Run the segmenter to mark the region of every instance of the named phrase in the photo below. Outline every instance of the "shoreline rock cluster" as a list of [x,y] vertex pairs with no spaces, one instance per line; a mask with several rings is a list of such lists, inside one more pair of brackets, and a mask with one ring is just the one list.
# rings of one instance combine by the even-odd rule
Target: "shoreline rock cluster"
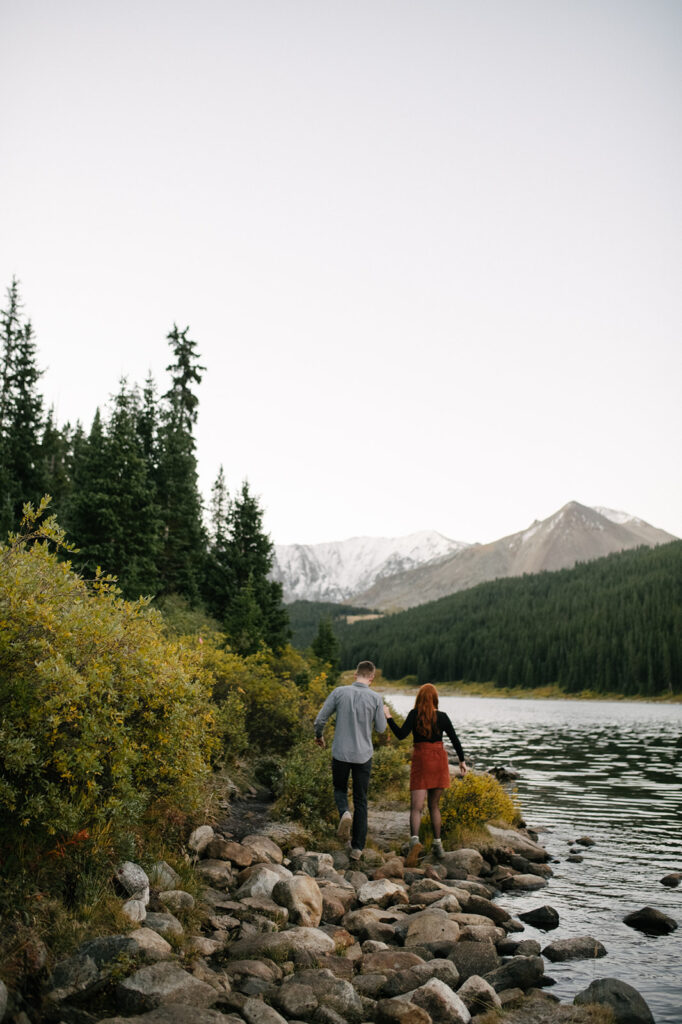
[[[592,935],[553,941],[542,948],[536,940],[519,938],[526,922],[548,931],[557,926],[559,917],[551,907],[540,906],[516,919],[493,900],[502,891],[544,889],[552,873],[547,852],[529,832],[491,828],[488,847],[447,852],[441,860],[424,859],[420,867],[408,868],[399,852],[366,850],[361,863],[350,862],[346,849],[328,853],[296,846],[287,853],[266,834],[247,835],[238,842],[206,825],[194,831],[188,841],[203,888],[200,900],[183,890],[178,874],[162,861],[148,874],[137,864],[120,864],[115,879],[125,898],[124,911],[136,926],[130,933],[92,939],[54,969],[38,1018],[20,1012],[12,1019],[19,1024],[43,1020],[52,1024],[429,1024],[482,1024],[492,1009],[514,1022],[589,1024],[594,1018],[589,1003],[611,1005],[618,1019],[651,1024],[654,1020],[641,996],[625,982],[601,978],[566,1007],[544,989],[553,982],[545,973],[545,962],[605,956],[606,950]],[[0,985],[0,1021],[8,996]],[[187,929],[179,919],[188,915],[193,927]]]

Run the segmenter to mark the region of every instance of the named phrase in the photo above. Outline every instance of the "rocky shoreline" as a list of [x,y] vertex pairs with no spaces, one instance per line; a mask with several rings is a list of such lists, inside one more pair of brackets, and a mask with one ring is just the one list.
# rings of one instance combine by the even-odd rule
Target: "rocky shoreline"
[[[186,851],[202,884],[200,900],[184,890],[174,869],[161,861],[147,874],[138,864],[124,863],[115,872],[124,912],[136,927],[128,933],[92,939],[55,967],[39,998],[29,1006],[0,984],[0,1019],[20,1024],[248,1024],[486,1024],[500,1020],[515,1024],[605,1024],[610,1020],[631,1024],[654,1024],[643,998],[625,982],[607,978],[595,981],[567,1006],[546,990],[553,984],[545,972],[546,961],[602,958],[607,952],[600,941],[589,935],[541,944],[522,937],[526,922],[548,932],[558,924],[557,912],[544,903],[515,919],[494,900],[503,891],[541,892],[551,879],[550,856],[532,831],[489,828],[490,839],[479,848],[448,851],[440,861],[427,856],[417,868],[408,868],[400,845],[386,828],[383,850],[367,849],[360,864],[349,861],[347,850],[326,851],[291,845],[286,828],[273,824],[241,837],[205,824],[189,835]],[[584,837],[576,842],[576,851],[592,841]]]

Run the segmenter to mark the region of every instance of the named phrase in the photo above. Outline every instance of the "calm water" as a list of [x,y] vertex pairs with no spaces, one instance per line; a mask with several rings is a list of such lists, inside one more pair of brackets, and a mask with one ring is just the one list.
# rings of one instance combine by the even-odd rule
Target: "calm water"
[[[450,715],[469,761],[479,769],[511,764],[522,773],[516,788],[527,824],[547,828],[540,838],[552,856],[559,859],[548,887],[532,895],[503,895],[498,901],[514,914],[548,902],[561,915],[559,928],[546,934],[529,926],[516,937],[534,937],[544,946],[553,939],[589,934],[603,942],[609,954],[602,959],[546,965],[546,973],[558,982],[551,991],[566,1002],[597,977],[617,977],[636,987],[649,1004],[657,1024],[682,1024],[682,886],[670,890],[659,883],[664,874],[682,868],[682,707],[614,702],[525,701],[493,698],[441,697],[440,707]],[[673,917],[681,927],[669,936],[647,937],[623,924],[624,915],[649,904]],[[587,834],[598,844],[584,850],[580,865],[565,860],[572,840]],[[396,694],[389,699],[402,716],[413,706],[414,698]]]

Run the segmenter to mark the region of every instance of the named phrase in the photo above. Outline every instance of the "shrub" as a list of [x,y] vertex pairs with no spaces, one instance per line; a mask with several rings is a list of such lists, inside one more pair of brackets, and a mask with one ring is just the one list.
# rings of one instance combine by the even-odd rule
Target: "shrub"
[[[243,737],[238,736],[235,728],[227,728],[226,743],[235,742],[241,753],[248,746],[257,755],[263,753],[284,753],[300,738],[301,698],[299,689],[291,679],[276,675],[271,658],[267,653],[258,653],[245,658],[226,649],[222,649],[209,642],[203,642],[202,648],[205,667],[214,679],[213,698],[219,706],[237,695],[244,708],[243,725],[245,732]],[[221,717],[221,726],[229,726],[224,713]],[[228,746],[227,753],[235,754]]]
[[395,746],[386,745],[378,747],[374,750],[370,787],[372,796],[397,799],[408,798],[407,782],[409,777],[409,770],[406,757],[409,757],[409,748],[400,748]]
[[275,813],[299,822],[305,827],[316,831],[335,820],[336,809],[333,794],[331,767],[331,752],[329,747],[320,748],[309,739],[296,745],[285,759],[282,770],[280,795],[275,805]]
[[477,831],[487,822],[497,819],[509,824],[519,819],[519,809],[511,797],[494,777],[485,773],[477,774],[469,771],[462,780],[455,778],[441,798],[442,832],[445,838],[456,839],[458,833]]
[[120,599],[111,579],[99,578],[89,586],[41,542],[29,546],[13,538],[0,552],[0,809],[0,842],[9,850],[20,844],[22,835],[39,849],[58,851],[102,829],[109,821],[119,825],[137,820],[151,799],[171,793],[178,797],[208,772],[215,727],[209,683],[196,649],[164,637],[160,615],[150,611],[144,599],[133,603]]

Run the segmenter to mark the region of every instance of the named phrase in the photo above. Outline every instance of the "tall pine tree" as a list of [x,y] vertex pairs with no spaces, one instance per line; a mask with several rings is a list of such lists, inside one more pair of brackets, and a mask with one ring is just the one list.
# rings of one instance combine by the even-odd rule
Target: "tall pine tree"
[[192,387],[201,383],[203,367],[199,364],[196,343],[187,337],[189,328],[181,332],[175,324],[167,337],[175,360],[167,368],[171,375],[171,387],[164,396],[165,404],[162,410],[159,437],[157,485],[162,521],[162,543],[159,566],[163,592],[181,594],[193,605],[198,601],[205,551],[205,536],[202,521],[202,505],[199,491],[193,427],[196,422],[198,401]]
[[268,578],[272,567],[274,554],[272,540],[263,530],[262,522],[263,514],[258,501],[250,492],[248,483],[244,482],[240,492],[230,504],[227,520],[227,536],[226,559],[230,568],[232,591],[224,619],[228,635],[236,642],[243,634],[253,638],[256,634],[254,623],[255,607],[259,616],[258,632],[264,644],[275,651],[281,650],[289,638],[288,617],[282,601],[282,584]]
[[40,437],[43,425],[43,399],[38,390],[38,383],[42,374],[37,365],[36,347],[30,320],[22,324],[18,282],[14,278],[7,294],[7,308],[0,313],[0,344],[1,348],[0,385],[0,527],[3,533],[18,523],[24,501],[39,501],[44,485],[40,447]]

